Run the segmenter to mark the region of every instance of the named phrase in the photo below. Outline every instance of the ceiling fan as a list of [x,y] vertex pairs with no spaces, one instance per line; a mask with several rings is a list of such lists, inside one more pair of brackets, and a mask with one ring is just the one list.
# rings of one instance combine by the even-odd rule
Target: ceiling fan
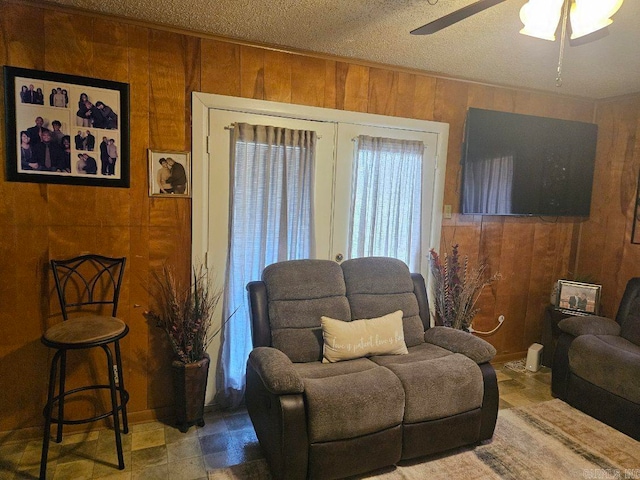
[[[571,30],[570,38],[574,45],[582,44],[602,37],[607,34],[606,27],[612,23],[611,16],[617,12],[624,0],[528,0],[522,7],[520,11],[520,19],[524,25],[519,33],[546,40],[555,41],[555,33],[561,25],[559,60],[557,68],[556,86],[560,87],[562,83],[562,65],[566,34],[569,17]],[[478,0],[473,3],[450,13],[410,32],[415,35],[427,35],[435,33],[469,17],[501,3],[507,0]]]
[[[568,17],[570,11],[571,26],[571,40],[590,34],[603,28],[612,23],[611,17],[620,7],[624,0],[530,0],[520,9],[520,18],[525,27],[519,33],[553,41],[563,10]],[[478,0],[466,6],[411,31],[410,33],[416,35],[425,35],[432,34],[496,5],[502,3],[507,0]]]

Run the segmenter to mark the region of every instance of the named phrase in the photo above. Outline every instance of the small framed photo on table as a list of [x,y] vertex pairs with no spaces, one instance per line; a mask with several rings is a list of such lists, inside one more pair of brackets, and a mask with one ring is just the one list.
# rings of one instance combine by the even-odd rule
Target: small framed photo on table
[[191,168],[190,153],[185,151],[163,151],[148,149],[149,192],[149,196],[176,197],[191,197]]
[[598,315],[601,289],[601,285],[590,284],[563,280],[559,280],[558,283],[556,307],[564,313],[575,315]]

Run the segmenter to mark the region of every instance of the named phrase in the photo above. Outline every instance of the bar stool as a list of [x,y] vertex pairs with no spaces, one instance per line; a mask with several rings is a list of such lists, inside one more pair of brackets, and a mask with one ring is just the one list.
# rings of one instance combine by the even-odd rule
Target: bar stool
[[[113,418],[119,470],[125,468],[123,455],[120,424],[122,417],[122,432],[128,433],[126,406],[129,396],[124,384],[119,340],[127,335],[129,328],[124,322],[116,317],[118,302],[126,258],[112,258],[99,255],[86,255],[64,260],[50,260],[64,321],[48,329],[41,338],[43,344],[56,350],[51,364],[47,403],[44,409],[45,422],[40,471],[40,479],[45,479],[52,423],[57,424],[56,442],[62,442],[63,425],[88,423],[109,417]],[[67,351],[100,347],[106,354],[109,384],[88,385],[66,391],[65,386]],[[89,418],[79,419],[64,419],[64,400],[69,396],[83,391],[109,389],[111,403],[110,410]],[[104,305],[111,306],[111,316],[99,315]],[[56,379],[59,370],[58,395],[55,394]],[[110,346],[115,350],[115,364]],[[92,313],[94,309],[98,310],[97,314]],[[73,313],[69,319],[70,309]]]

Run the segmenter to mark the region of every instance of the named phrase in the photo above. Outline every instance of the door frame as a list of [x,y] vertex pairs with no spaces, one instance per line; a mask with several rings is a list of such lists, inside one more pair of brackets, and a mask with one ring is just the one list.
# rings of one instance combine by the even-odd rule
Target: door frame
[[379,127],[391,127],[437,134],[435,182],[433,194],[432,227],[428,241],[431,248],[439,250],[442,224],[442,217],[449,125],[446,123],[324,108],[228,96],[198,92],[192,92],[192,258],[194,262],[206,261],[208,268],[210,264],[207,253],[209,242],[209,219],[207,206],[209,201],[209,109],[217,109],[317,121],[349,123]]

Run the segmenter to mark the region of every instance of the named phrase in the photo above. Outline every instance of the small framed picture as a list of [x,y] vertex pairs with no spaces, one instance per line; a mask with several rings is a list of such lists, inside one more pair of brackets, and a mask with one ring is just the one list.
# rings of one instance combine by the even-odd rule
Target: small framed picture
[[6,177],[8,181],[64,184],[109,187],[130,187],[129,130],[129,85],[123,83],[86,77],[4,66],[5,112]]
[[559,280],[558,283],[556,308],[566,313],[577,315],[597,315],[599,311],[601,285],[590,284],[563,280]]
[[163,151],[148,149],[149,177],[149,195],[155,197],[156,196],[173,197],[191,197],[191,170],[190,153],[182,151]]

